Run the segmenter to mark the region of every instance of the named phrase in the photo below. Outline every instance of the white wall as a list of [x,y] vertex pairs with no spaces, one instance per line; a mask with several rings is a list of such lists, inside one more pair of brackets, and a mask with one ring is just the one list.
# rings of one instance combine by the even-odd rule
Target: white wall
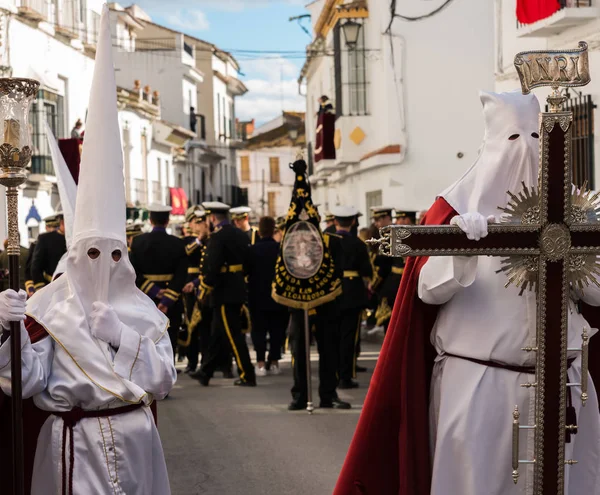
[[[286,215],[289,207],[295,175],[288,165],[295,161],[299,148],[287,147],[278,147],[276,148],[265,148],[253,150],[242,150],[238,152],[237,164],[237,173],[241,188],[248,188],[248,204],[253,210],[253,214],[256,218],[269,214],[268,205],[269,192],[274,192],[276,196],[276,205],[275,210],[276,216]],[[269,160],[272,156],[279,158],[280,170],[280,184],[270,183],[270,169]],[[242,182],[241,169],[241,156],[248,156],[250,165],[250,181]],[[261,202],[263,198],[263,172],[264,174],[264,209]]]
[[[316,200],[326,209],[338,203],[352,204],[366,214],[366,194],[371,191],[382,190],[382,202],[399,208],[419,210],[429,207],[439,192],[462,174],[475,158],[483,133],[483,122],[477,90],[494,90],[494,5],[492,1],[463,0],[453,3],[436,15],[418,22],[406,22],[396,17],[392,26],[391,36],[384,34],[390,22],[389,7],[386,2],[369,2],[369,17],[365,22],[368,76],[368,116],[337,118],[336,127],[341,133],[341,148],[337,151],[336,169],[325,181],[318,181],[314,188]],[[309,75],[308,89],[307,131],[314,145],[316,99],[324,93],[334,97],[331,67],[334,57],[319,57]],[[407,0],[397,7],[398,12],[410,15],[433,9],[438,2]],[[361,160],[367,154],[391,145],[401,145],[401,154],[380,155]],[[367,135],[361,144],[356,146],[349,138],[350,132],[357,126]],[[342,58],[344,65],[347,56],[345,51]]]

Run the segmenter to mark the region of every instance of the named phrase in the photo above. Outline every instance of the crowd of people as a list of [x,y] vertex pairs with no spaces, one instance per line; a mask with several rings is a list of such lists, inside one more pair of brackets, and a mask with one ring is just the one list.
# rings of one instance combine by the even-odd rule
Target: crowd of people
[[[157,204],[149,205],[150,232],[140,223],[128,223],[126,230],[129,257],[136,273],[136,284],[170,320],[169,336],[178,361],[187,363],[184,372],[204,385],[208,385],[216,371],[233,380],[235,361],[238,376],[234,383],[239,386],[256,386],[258,377],[281,374],[279,363],[286,349],[292,352],[294,383],[290,410],[306,408],[307,393],[303,312],[290,309],[276,302],[271,296],[276,264],[285,230],[285,218],[261,217],[255,226],[251,224],[252,210],[245,206],[233,208],[221,202],[206,202],[190,207],[186,213],[182,236],[168,234],[171,207]],[[379,229],[390,224],[415,224],[417,213],[383,206],[371,208],[372,224],[367,228],[358,228],[361,215],[354,207],[337,206],[324,215],[324,238],[343,276],[341,297],[310,312],[310,324],[319,352],[321,407],[348,408],[351,405],[338,399],[336,390],[358,388],[357,374],[367,370],[358,363],[361,345],[361,328],[373,332],[386,329],[404,268],[404,259],[382,256],[363,241],[379,235]],[[31,245],[25,264],[25,287],[30,297],[60,276],[60,261],[67,251],[63,213],[59,212],[46,220],[46,231]],[[251,356],[245,334],[250,334],[255,356]]]

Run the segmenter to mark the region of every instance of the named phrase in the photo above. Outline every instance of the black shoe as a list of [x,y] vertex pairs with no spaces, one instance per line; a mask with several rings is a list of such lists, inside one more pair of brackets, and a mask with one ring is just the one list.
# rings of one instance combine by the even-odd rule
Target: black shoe
[[341,380],[337,388],[340,389],[352,389],[357,388],[359,387],[359,383],[355,381],[350,379],[351,380]]
[[340,400],[339,398],[335,398],[330,401],[321,401],[320,404],[320,408],[346,409],[350,409],[351,408],[351,404]]
[[366,372],[369,370],[365,367],[356,365],[355,367],[355,371],[358,372]]
[[223,371],[223,378],[228,379],[232,379],[234,378],[234,374],[233,373],[231,370],[226,370],[228,371]]
[[189,366],[185,368],[184,373],[191,375],[191,374],[195,373],[196,369],[196,367],[191,367]]
[[305,410],[307,406],[307,402],[298,399],[294,399],[288,406],[288,410],[290,411],[294,411]]
[[208,386],[209,385],[210,377],[200,369],[188,375],[191,376],[189,377],[196,379],[200,382],[200,384],[204,386]]
[[247,387],[256,387],[256,382],[247,381],[239,379],[234,382],[235,387],[236,386]]
[[176,369],[176,374],[181,374],[182,370],[180,369]]

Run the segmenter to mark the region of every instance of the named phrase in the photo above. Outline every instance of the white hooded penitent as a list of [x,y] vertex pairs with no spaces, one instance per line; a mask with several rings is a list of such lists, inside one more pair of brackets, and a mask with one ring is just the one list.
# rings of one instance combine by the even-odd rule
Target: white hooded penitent
[[47,122],[45,122],[45,130],[51,154],[53,166],[57,179],[57,183],[60,200],[65,226],[65,235],[67,248],[70,246],[72,239],[77,190],[77,186],[60,150],[57,141],[50,128]]
[[535,95],[523,95],[519,92],[495,93],[482,92],[480,96],[482,104],[486,130],[479,156],[475,162],[459,180],[440,194],[459,214],[478,212],[484,216],[499,215],[498,207],[505,207],[509,201],[508,190],[515,194],[523,190],[522,181],[528,186],[537,186],[539,142],[539,129],[538,118],[540,110],[539,103]]
[[[51,154],[53,166],[57,179],[57,183],[61,206],[64,219],[66,245],[68,250],[71,244],[73,229],[75,206],[76,202],[77,186],[60,150],[57,141],[50,128],[47,122],[45,122],[45,130]],[[64,273],[66,269],[66,264],[67,252],[61,258],[55,270],[54,276]]]
[[[144,390],[132,382],[123,379],[114,372],[112,364],[112,351],[107,343],[91,335],[89,321],[93,303],[98,301],[111,305],[121,322],[141,335],[157,341],[167,329],[168,320],[135,285],[135,272],[128,258],[126,242],[126,208],[122,151],[117,110],[116,85],[112,56],[112,47],[108,9],[105,5],[101,20],[94,73],[86,123],[86,134],[83,146],[71,245],[68,252],[65,274],[30,299],[28,303],[28,314],[45,327],[53,339],[64,348],[75,362],[96,385],[127,402],[139,402],[147,396]],[[93,259],[90,250],[97,250],[100,254]],[[118,253],[121,257],[117,262],[112,256]]]

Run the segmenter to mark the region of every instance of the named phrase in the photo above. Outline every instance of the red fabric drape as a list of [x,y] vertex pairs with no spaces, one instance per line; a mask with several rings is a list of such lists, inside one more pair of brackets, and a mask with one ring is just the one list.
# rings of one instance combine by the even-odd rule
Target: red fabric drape
[[326,159],[336,159],[336,152],[334,143],[335,127],[335,122],[336,118],[334,114],[328,113],[322,113],[318,116],[318,120],[316,134],[316,140],[314,152],[315,156],[315,162]]
[[517,6],[516,13],[518,21],[523,24],[530,24],[546,18],[558,11],[561,7],[560,6],[559,0],[517,0]]
[[184,215],[188,207],[188,199],[186,194],[183,188],[170,188],[171,201],[172,209],[171,214],[176,215]]
[[59,148],[72,175],[76,184],[78,183],[82,141],[78,139],[59,139]]
[[[425,495],[430,493],[431,473],[429,434],[429,392],[431,376],[436,352],[430,342],[430,334],[437,316],[437,306],[429,306],[422,302],[416,294],[419,274],[428,257],[416,257],[407,261],[385,340],[369,389],[360,419],[333,495]],[[425,216],[422,223],[430,225],[447,224],[456,213],[444,199],[439,198]]]

